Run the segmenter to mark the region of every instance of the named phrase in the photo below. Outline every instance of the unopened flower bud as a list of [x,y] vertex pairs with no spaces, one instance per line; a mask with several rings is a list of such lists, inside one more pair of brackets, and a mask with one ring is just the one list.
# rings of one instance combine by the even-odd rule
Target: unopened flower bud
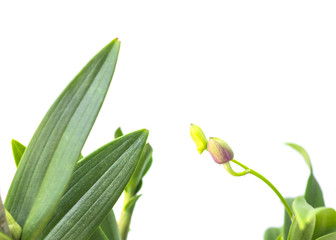
[[232,150],[228,144],[224,141],[218,138],[213,138],[212,136],[209,140],[207,147],[208,150],[211,155],[216,163],[221,164],[223,164],[233,159],[234,155],[234,154]]
[[191,123],[190,129],[190,133],[193,140],[196,144],[197,148],[197,151],[201,154],[207,147],[208,142],[201,128],[196,125],[192,124]]

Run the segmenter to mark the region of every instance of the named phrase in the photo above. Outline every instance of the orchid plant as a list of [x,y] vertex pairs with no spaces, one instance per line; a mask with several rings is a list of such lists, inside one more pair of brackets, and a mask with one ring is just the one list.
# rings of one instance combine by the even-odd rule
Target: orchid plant
[[[224,166],[228,173],[237,177],[243,176],[250,174],[258,178],[266,184],[278,197],[282,203],[285,210],[284,223],[282,227],[276,227],[268,228],[264,234],[264,240],[336,240],[336,211],[331,208],[325,207],[322,191],[313,173],[311,161],[308,154],[303,147],[293,143],[286,143],[291,147],[302,155],[310,170],[310,175],[308,179],[305,194],[294,198],[284,198],[273,184],[261,174],[238,161],[234,159],[234,153],[228,144],[224,141],[218,138],[211,138],[207,139],[201,128],[191,123],[190,132],[191,136],[197,147],[198,152],[201,154],[205,149],[209,152],[215,162]],[[240,166],[243,171],[237,172],[231,167],[231,163]]]
[[[29,143],[27,147],[16,140],[12,140],[12,149],[17,170],[4,203],[0,200],[0,240],[66,239],[117,240],[126,240],[135,204],[139,197],[138,193],[142,185],[142,179],[152,164],[152,148],[147,142],[148,130],[144,129],[123,135],[120,127],[115,133],[115,139],[86,156],[82,156],[81,151],[102,105],[112,79],[116,65],[120,47],[120,42],[116,38],[94,56],[69,84],[59,96],[46,114]],[[124,204],[118,225],[112,207],[124,191]]]

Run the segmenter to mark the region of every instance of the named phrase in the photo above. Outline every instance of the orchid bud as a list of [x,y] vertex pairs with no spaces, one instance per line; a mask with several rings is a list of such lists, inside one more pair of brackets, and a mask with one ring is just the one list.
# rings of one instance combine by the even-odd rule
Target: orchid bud
[[208,142],[201,128],[196,125],[192,124],[191,123],[190,129],[190,133],[193,140],[196,144],[197,148],[197,151],[201,154],[207,147]]
[[224,141],[218,138],[213,138],[212,136],[209,140],[207,147],[208,150],[211,155],[216,163],[221,164],[228,162],[233,159],[234,155],[233,151],[232,150],[228,144]]

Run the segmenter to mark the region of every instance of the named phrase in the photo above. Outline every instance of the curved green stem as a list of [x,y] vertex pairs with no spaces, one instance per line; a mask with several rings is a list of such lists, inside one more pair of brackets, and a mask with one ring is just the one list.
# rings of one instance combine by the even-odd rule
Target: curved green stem
[[224,166],[229,172],[231,174],[234,176],[242,176],[247,174],[248,173],[249,173],[255,176],[261,180],[269,186],[276,194],[279,198],[283,204],[291,219],[293,219],[293,214],[291,209],[288,204],[284,198],[274,185],[268,180],[263,176],[257,172],[234,159],[232,159],[231,162],[233,162],[245,169],[245,171],[239,173],[235,172],[234,172],[229,163],[223,164]]

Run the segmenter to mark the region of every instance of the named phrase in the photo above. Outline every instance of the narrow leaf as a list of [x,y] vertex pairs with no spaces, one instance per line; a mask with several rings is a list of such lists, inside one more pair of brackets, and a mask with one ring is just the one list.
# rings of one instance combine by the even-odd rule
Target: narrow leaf
[[21,226],[23,225],[23,240],[30,239],[39,234],[48,222],[64,192],[69,182],[83,146],[92,127],[103,102],[112,78],[118,55],[120,44],[118,40],[114,40],[100,51],[81,71],[70,83],[56,100],[47,113],[36,131],[23,155],[7,196],[5,206]]
[[76,239],[87,239],[99,226],[110,211],[117,200],[123,191],[133,172],[137,164],[148,135],[148,130],[139,130],[117,139],[95,151],[81,160],[77,166],[67,190],[62,198],[54,215],[38,239],[50,239],[54,240],[61,239],[65,239],[69,240]]
[[16,167],[18,166],[22,156],[26,148],[24,145],[17,141],[13,139],[12,139],[11,143],[12,149],[13,154],[16,166]]
[[151,159],[153,150],[151,146],[147,143],[145,146],[140,158],[139,162],[130,180],[125,189],[126,192],[132,196],[136,195],[137,191],[141,188],[138,187],[141,182],[145,172],[147,166]]
[[309,155],[308,154],[306,150],[301,146],[297,144],[293,143],[287,143],[285,144],[291,147],[301,154],[308,166],[311,172],[312,172],[312,166]]
[[281,228],[278,228],[272,227],[270,228],[269,228],[265,231],[264,236],[264,240],[276,240],[281,233]]

